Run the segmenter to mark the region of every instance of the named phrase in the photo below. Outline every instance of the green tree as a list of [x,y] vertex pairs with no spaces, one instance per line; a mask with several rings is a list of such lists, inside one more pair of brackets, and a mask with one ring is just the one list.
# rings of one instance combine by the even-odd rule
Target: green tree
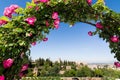
[[50,66],[54,65],[53,64],[52,62],[48,57],[45,62],[47,64]]
[[48,71],[49,72],[49,76],[59,76],[60,66],[54,65],[56,66],[51,67]]
[[94,68],[95,77],[103,77],[103,73],[101,68],[96,68],[95,70]]
[[73,69],[66,71],[65,72],[63,75],[63,76],[68,77],[72,77],[76,76],[76,71]]
[[93,73],[91,69],[86,66],[82,66],[79,70],[77,70],[76,76],[81,77],[90,77],[94,74],[91,73]]

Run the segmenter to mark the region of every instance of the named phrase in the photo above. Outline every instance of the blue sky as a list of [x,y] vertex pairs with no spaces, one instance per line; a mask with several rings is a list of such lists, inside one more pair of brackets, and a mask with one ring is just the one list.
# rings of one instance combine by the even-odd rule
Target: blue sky
[[[46,42],[41,42],[41,43],[31,47],[31,56],[33,60],[39,58],[39,57],[46,58],[50,58],[52,60],[58,60],[60,57],[63,60],[77,61],[90,62],[90,63],[95,62],[113,62],[117,60],[115,59],[114,58],[114,54],[111,54],[107,43],[98,37],[98,35],[91,37],[87,35],[88,31],[94,31],[95,29],[96,28],[90,25],[81,23],[77,23],[72,27],[70,29],[69,24],[61,23],[60,24],[60,28],[57,30],[52,30],[48,36],[46,36],[50,39]],[[26,2],[30,1],[32,0],[0,0],[0,16],[4,15],[3,14],[4,8],[12,4],[16,4],[22,7],[25,7]],[[119,6],[120,0],[105,0],[106,5],[113,10],[117,12],[120,12],[120,4]],[[95,2],[96,0],[92,1]]]

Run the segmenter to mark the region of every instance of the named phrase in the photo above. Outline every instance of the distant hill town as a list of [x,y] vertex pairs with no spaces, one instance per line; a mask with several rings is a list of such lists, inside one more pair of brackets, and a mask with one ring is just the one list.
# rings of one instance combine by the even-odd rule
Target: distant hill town
[[[60,59],[59,59],[55,61],[53,61],[48,58],[46,59],[41,58],[34,60],[34,61],[30,59],[28,72],[27,73],[26,77],[52,77],[50,76],[55,77],[62,77],[60,78],[65,77],[63,78],[68,77],[88,77],[92,78],[95,77],[99,78],[108,77],[120,78],[120,68],[117,68],[113,65],[115,64],[109,63],[110,64],[104,63],[89,63],[78,61],[71,61],[63,60],[63,61]],[[96,80],[98,79],[93,79]],[[66,78],[65,80],[67,80]]]

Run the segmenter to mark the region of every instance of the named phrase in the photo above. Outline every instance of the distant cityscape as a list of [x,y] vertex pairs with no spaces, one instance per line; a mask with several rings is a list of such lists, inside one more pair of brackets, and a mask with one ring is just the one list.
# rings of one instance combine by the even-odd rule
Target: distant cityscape
[[41,58],[35,60],[34,61],[32,60],[30,60],[29,70],[26,76],[26,78],[37,77],[42,78],[46,78],[44,77],[48,78],[52,76],[52,77],[61,78],[57,80],[74,80],[74,78],[76,77],[78,79],[75,79],[76,80],[110,80],[105,78],[114,78],[113,80],[117,79],[115,78],[120,78],[120,68],[118,68],[112,63],[89,63],[81,61],[72,61],[62,60],[61,58],[57,58],[59,59],[55,61],[50,60],[50,58],[45,58],[47,59]]
[[[110,68],[116,70],[120,70],[120,68],[116,68],[113,61],[105,62],[100,62],[96,63],[98,62],[89,63],[82,61],[70,61],[70,62],[75,62],[75,65],[80,66],[82,65],[87,66],[91,69],[100,68],[105,68],[103,67],[108,68]],[[59,62],[64,61],[60,58],[58,58],[58,60],[52,62],[56,62],[61,63]],[[68,69],[68,68],[71,69],[71,67],[69,66],[65,67]],[[69,61],[70,60],[64,60],[67,61],[69,62]],[[50,59],[49,57],[48,59]],[[33,62],[34,62],[34,61],[33,60]]]

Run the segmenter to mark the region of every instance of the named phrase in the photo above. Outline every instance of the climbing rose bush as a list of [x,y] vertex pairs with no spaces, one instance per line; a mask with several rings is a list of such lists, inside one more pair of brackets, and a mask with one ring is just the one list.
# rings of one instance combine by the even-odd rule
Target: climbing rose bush
[[[81,22],[92,25],[96,28],[95,31],[89,31],[87,35],[92,36],[98,34],[100,38],[109,43],[109,46],[111,50],[111,53],[115,53],[115,57],[119,62],[120,60],[120,43],[119,39],[120,35],[120,15],[117,13],[108,8],[105,4],[104,0],[98,0],[96,3],[92,4],[92,0],[55,0],[57,1],[51,0],[32,0],[32,2],[27,2],[25,8],[22,8],[15,4],[10,5],[10,6],[5,8],[4,13],[3,11],[4,16],[0,17],[0,80],[12,80],[19,79],[25,76],[26,76],[27,71],[29,63],[30,47],[37,45],[35,44],[42,41],[44,42],[48,41],[47,35],[48,35],[50,31],[55,29],[59,29],[60,25],[60,22],[68,23],[71,27],[72,26],[77,22]],[[118,67],[120,66],[118,63],[120,62],[114,64]]]

